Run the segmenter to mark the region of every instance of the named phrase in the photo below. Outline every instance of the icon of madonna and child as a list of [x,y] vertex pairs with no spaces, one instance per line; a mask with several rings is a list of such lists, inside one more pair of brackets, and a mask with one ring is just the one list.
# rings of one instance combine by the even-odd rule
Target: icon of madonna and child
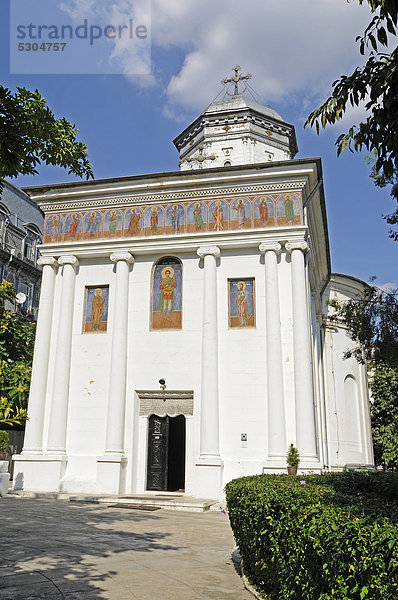
[[151,329],[181,329],[182,325],[182,271],[181,264],[175,259],[170,259],[170,262],[166,264],[163,260],[157,264],[153,273],[152,302]]

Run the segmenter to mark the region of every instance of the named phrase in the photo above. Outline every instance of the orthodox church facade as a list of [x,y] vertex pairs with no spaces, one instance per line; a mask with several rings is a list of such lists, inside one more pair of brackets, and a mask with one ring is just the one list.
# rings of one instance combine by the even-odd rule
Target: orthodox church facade
[[366,368],[352,359],[342,359],[351,342],[342,326],[330,320],[329,298],[349,299],[360,295],[364,284],[349,276],[332,274],[320,158],[294,159],[297,149],[294,129],[273,110],[236,95],[229,100],[213,103],[174,140],[180,155],[180,171],[28,188],[29,195],[45,213],[44,243],[41,248],[42,287],[24,451],[15,457],[14,487],[32,490],[120,494],[183,490],[189,496],[222,499],[224,485],[235,476],[286,471],[286,450],[291,442],[299,449],[302,473],[341,469],[348,463],[373,463]]

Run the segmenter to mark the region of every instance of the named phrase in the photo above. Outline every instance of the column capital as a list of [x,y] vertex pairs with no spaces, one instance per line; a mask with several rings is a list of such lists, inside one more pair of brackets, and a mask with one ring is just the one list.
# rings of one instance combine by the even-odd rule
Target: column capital
[[57,266],[58,262],[54,257],[45,256],[43,257],[39,257],[37,261],[37,265],[42,266],[48,265],[53,266]]
[[304,240],[301,240],[297,241],[287,242],[285,245],[286,250],[290,253],[294,250],[300,250],[304,253],[308,251],[308,245],[306,241]]
[[260,253],[265,255],[267,251],[271,251],[276,252],[274,253],[278,255],[281,254],[282,248],[281,244],[277,242],[272,243],[270,242],[264,242],[260,243],[259,248]]
[[118,251],[116,252],[112,252],[110,255],[110,259],[111,261],[116,263],[120,261],[124,261],[128,263],[134,263],[134,256],[130,253],[127,251]]
[[204,258],[205,256],[210,255],[214,256],[215,258],[220,256],[220,249],[216,246],[202,246],[197,249],[197,254],[200,258]]
[[80,264],[76,256],[70,255],[62,255],[64,256],[60,256],[58,260],[58,264],[62,266],[68,264],[73,265],[71,266],[76,267]]

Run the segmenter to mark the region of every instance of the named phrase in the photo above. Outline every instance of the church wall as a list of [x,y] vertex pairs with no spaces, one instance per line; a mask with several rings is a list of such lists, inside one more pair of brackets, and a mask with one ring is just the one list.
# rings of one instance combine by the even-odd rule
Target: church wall
[[[326,381],[326,399],[327,429],[330,469],[340,469],[349,463],[373,464],[373,452],[372,447],[369,414],[369,396],[367,382],[366,365],[362,365],[353,357],[346,359],[342,358],[348,349],[353,347],[353,343],[349,336],[345,327],[338,323],[326,321],[324,351],[324,361]],[[360,294],[362,286],[359,282],[348,277],[338,275],[333,277],[325,293],[326,298],[332,298],[342,301],[352,298]]]
[[[261,256],[257,250],[224,251],[217,270],[218,280],[219,315],[219,378],[220,400],[220,451],[224,461],[224,483],[236,476],[260,472],[267,455],[267,417],[265,341],[264,267],[260,260]],[[228,291],[227,284],[228,278],[255,277],[256,328],[228,328]],[[242,443],[241,434],[247,434],[247,443]]]
[[[166,393],[182,392],[175,414],[186,413],[186,495],[221,498],[224,485],[234,477],[264,472],[285,472],[287,447],[292,442],[302,455],[301,472],[319,471],[330,463],[335,469],[359,452],[358,460],[371,462],[364,370],[341,359],[343,340],[327,331],[325,347],[320,339],[320,292],[328,273],[327,248],[322,214],[314,211],[303,227],[301,201],[317,185],[315,164],[288,163],[286,178],[267,166],[243,173],[238,169],[217,172],[217,182],[209,171],[182,177],[151,176],[148,180],[112,182],[108,186],[130,187],[126,196],[100,188],[97,182],[68,199],[61,195],[59,204],[49,195],[46,223],[50,228],[43,250],[48,300],[53,297],[50,284],[54,275],[55,283],[46,406],[41,412],[41,385],[33,389],[33,400],[44,425],[43,447],[40,426],[28,421],[29,444],[25,453],[15,459],[30,488],[75,492],[142,493],[147,489],[148,418],[153,406],[172,406],[160,390],[159,379],[166,379]],[[152,311],[150,294],[159,293],[164,268],[153,270],[159,258],[175,257],[182,263],[182,329],[161,329],[168,321],[158,302]],[[177,202],[186,218],[175,231],[160,226],[152,232],[128,231],[133,208],[150,210],[155,203],[164,214]],[[238,289],[254,292],[254,313],[245,318],[237,310]],[[93,314],[95,297],[108,298],[108,319],[97,324],[86,315]],[[219,200],[233,217],[216,228],[211,207]],[[193,231],[190,210],[197,201],[210,219]],[[240,198],[251,206],[251,218],[240,224],[234,210]],[[260,212],[258,203],[264,195],[275,207],[270,223]],[[85,230],[82,223],[94,213],[98,218],[98,231]],[[52,402],[63,410],[68,406],[67,418],[51,419]],[[64,229],[51,231],[51,222],[56,215],[63,219]],[[73,288],[73,314],[69,319],[65,299]],[[58,330],[67,344],[72,331],[70,353],[58,343]],[[80,214],[82,229],[72,230],[72,215]],[[111,212],[119,213],[118,230],[111,229]],[[46,352],[39,355],[43,371],[47,368]],[[169,324],[179,326],[180,315],[173,314]],[[69,393],[57,398],[58,388],[66,391],[69,374]],[[40,482],[35,470],[51,474]],[[63,424],[68,432],[63,446]],[[341,428],[341,419],[347,423],[345,432]],[[353,435],[351,450],[346,440]],[[203,339],[208,350],[202,355]],[[345,398],[354,398],[348,408]],[[320,195],[311,202],[323,202]],[[296,210],[290,205],[294,195]]]

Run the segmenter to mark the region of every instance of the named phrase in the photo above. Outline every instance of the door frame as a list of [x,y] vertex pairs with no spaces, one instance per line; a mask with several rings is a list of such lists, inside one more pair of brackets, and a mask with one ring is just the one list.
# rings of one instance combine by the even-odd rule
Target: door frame
[[179,492],[160,492],[147,490],[147,464],[148,452],[149,418],[150,414],[173,417],[180,415],[185,417],[186,434],[185,443],[185,495],[192,495],[193,491],[194,457],[194,394],[193,390],[135,390],[136,414],[134,432],[136,453],[132,458],[133,481],[132,493],[159,494],[175,494]]

